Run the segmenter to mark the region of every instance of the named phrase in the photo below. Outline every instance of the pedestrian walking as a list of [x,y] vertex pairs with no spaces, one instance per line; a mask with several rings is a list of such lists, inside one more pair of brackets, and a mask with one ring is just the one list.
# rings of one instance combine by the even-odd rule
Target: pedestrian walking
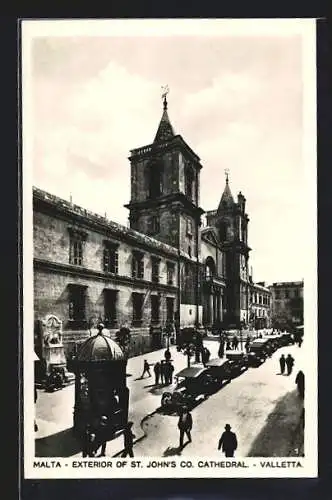
[[165,359],[166,363],[168,360],[169,362],[171,358],[171,354],[169,350],[170,349],[167,349],[164,354]]
[[280,368],[280,373],[283,374],[284,374],[286,361],[284,354],[282,354],[279,360]]
[[191,433],[193,422],[192,417],[187,407],[183,407],[179,417],[178,426],[180,433],[180,448],[183,448],[184,442],[184,435],[186,434],[187,437],[189,442],[192,442]]
[[164,385],[165,383],[165,360],[163,360],[161,361],[160,370],[160,376],[161,384]]
[[238,342],[238,337],[237,339],[236,334],[233,338],[232,345],[233,345],[233,349],[236,350],[237,350],[239,341]]
[[292,372],[295,360],[294,359],[289,353],[286,359],[287,373],[288,377]]
[[220,438],[218,446],[218,450],[223,449],[221,450],[225,453],[225,457],[234,457],[234,453],[237,448],[238,443],[237,442],[237,438],[235,433],[231,431],[231,426],[228,424],[225,425],[225,430],[222,434]]
[[168,385],[172,384],[173,374],[174,370],[174,366],[169,362],[166,362],[164,365],[164,372],[165,384]]
[[231,350],[231,343],[229,339],[227,339],[226,344],[226,350]]
[[222,338],[221,338],[218,352],[218,356],[219,358],[223,358],[224,357],[225,345],[225,340]]
[[295,382],[297,385],[298,393],[301,398],[304,399],[305,380],[305,378],[304,373],[300,370],[297,374],[295,381]]
[[143,379],[145,374],[147,373],[149,378],[150,376],[151,378],[150,366],[148,362],[146,361],[148,360],[144,360],[143,372],[141,378]]
[[157,362],[154,366],[155,381],[155,385],[159,385],[159,380],[161,372],[161,366],[160,362]]
[[129,421],[126,426],[124,430],[124,451],[122,454],[123,458],[128,456],[132,458],[134,457],[133,448],[133,440],[136,436],[133,434],[132,430],[133,422]]
[[210,352],[206,347],[204,347],[202,353],[202,362],[205,367],[210,358],[211,353]]
[[250,348],[250,342],[249,338],[247,338],[245,344],[245,349],[246,353],[248,353]]

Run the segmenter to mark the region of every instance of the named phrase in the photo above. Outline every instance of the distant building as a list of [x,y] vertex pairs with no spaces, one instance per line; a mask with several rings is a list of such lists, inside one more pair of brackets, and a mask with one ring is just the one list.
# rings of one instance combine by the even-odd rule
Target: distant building
[[56,314],[63,323],[63,339],[67,350],[88,336],[98,321],[102,321],[113,336],[122,325],[131,329],[131,354],[157,349],[162,346],[162,330],[167,322],[172,322],[176,330],[195,326],[232,328],[250,324],[266,326],[269,322],[270,292],[262,285],[254,285],[249,276],[248,218],[245,198],[240,192],[235,202],[230,189],[228,175],[218,208],[207,213],[205,228],[200,224],[203,211],[199,204],[201,163],[199,158],[180,135],[175,134],[167,113],[167,102],[165,97],[161,119],[153,144],[132,150],[129,158],[131,169],[131,196],[128,204],[130,229],[37,188],[33,189],[34,290],[35,338],[38,338],[39,323],[49,314]]
[[263,328],[269,328],[271,325],[271,317],[272,295],[271,290],[267,287],[266,287],[264,282],[260,282],[256,283],[252,283],[250,289],[250,325],[257,330]]
[[278,282],[274,283],[269,287],[272,294],[272,324],[277,327],[290,326],[297,326],[303,324],[303,314],[304,309],[303,304],[303,291],[304,281],[297,281],[295,282]]

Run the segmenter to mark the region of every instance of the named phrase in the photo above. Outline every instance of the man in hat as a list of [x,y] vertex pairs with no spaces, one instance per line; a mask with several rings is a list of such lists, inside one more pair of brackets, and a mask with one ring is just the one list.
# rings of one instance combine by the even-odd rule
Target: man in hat
[[280,368],[280,373],[283,374],[284,374],[286,361],[284,354],[282,354],[279,360]]
[[304,392],[305,382],[305,378],[304,374],[302,370],[300,370],[297,374],[295,381],[295,382],[297,385],[298,393],[301,398],[304,399]]
[[235,433],[231,431],[231,426],[228,424],[225,425],[225,430],[221,436],[218,446],[218,450],[222,449],[222,450],[225,454],[226,457],[234,457],[234,452],[237,448],[237,438]]
[[148,377],[151,377],[150,366],[147,360],[144,360],[143,371],[142,375],[141,376],[142,380],[144,377],[146,372],[148,375]]
[[136,436],[133,434],[132,430],[133,422],[129,421],[126,426],[124,430],[124,451],[122,455],[122,457],[126,457],[128,455],[132,458],[134,457],[133,448],[133,440]]
[[155,384],[156,386],[159,385],[159,381],[161,369],[161,365],[160,362],[156,362],[154,366],[155,380]]
[[192,441],[191,437],[192,423],[193,425],[192,417],[187,407],[185,406],[184,406],[181,411],[178,423],[178,427],[180,431],[180,448],[183,448],[184,433],[187,437],[190,443]]
[[287,370],[287,375],[289,376],[292,372],[295,360],[294,359],[291,355],[292,354],[288,354],[288,355],[285,362],[286,362]]

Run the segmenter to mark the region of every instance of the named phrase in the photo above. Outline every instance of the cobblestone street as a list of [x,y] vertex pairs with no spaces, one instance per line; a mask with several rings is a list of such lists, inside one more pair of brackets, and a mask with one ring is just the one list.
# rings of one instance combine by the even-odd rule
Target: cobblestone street
[[[237,435],[239,444],[236,456],[280,456],[295,455],[299,452],[293,449],[294,434],[301,411],[301,405],[296,393],[295,376],[301,364],[303,350],[295,346],[280,349],[259,368],[251,368],[225,386],[220,391],[198,405],[192,412],[194,422],[193,431],[193,441],[180,452],[178,448],[177,417],[158,413],[162,393],[170,388],[154,387],[153,367],[151,367],[151,377],[140,378],[142,372],[144,359],[153,364],[163,357],[164,349],[130,359],[127,366],[128,384],[130,391],[130,410],[129,417],[134,423],[134,432],[136,439],[134,450],[135,456],[170,456],[180,454],[184,456],[221,455],[217,450],[218,441],[225,424],[229,422]],[[39,429],[36,433],[36,456],[80,456],[80,448],[71,431],[73,421],[74,385],[53,393],[39,391],[36,407],[36,416]],[[279,369],[278,360],[282,352],[288,355],[289,351],[296,359],[293,373],[290,377],[278,375]],[[175,373],[187,366],[187,358],[172,346],[171,350]],[[107,444],[107,456],[113,456],[122,452],[123,440],[121,436]],[[218,342],[209,340],[204,342],[211,352],[211,358],[217,356]],[[283,432],[277,432],[281,426]]]

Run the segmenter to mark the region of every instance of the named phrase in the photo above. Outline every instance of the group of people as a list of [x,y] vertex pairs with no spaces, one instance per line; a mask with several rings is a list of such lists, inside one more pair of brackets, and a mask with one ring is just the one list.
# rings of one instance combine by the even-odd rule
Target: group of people
[[[155,386],[161,385],[171,385],[173,381],[173,377],[174,367],[170,359],[166,357],[164,360],[159,361],[155,363],[153,367],[155,379]],[[147,373],[148,378],[152,376],[150,370],[150,365],[147,360],[144,360],[142,376],[139,378],[143,379]]]
[[[88,424],[85,429],[83,436],[82,454],[83,458],[88,457],[96,457],[94,456],[104,457],[106,454],[108,424],[108,420],[107,416],[101,416],[101,417],[97,426],[92,426]],[[124,440],[124,450],[122,454],[123,457],[129,456],[130,457],[134,457],[133,450],[133,441],[135,437],[132,431],[133,422],[129,421],[125,427],[123,432]],[[100,448],[100,454],[97,453]]]
[[282,354],[279,360],[280,368],[280,373],[283,374],[285,373],[285,368],[287,368],[287,374],[288,376],[291,375],[295,361],[291,354],[288,354],[286,358],[284,354]]
[[221,335],[219,345],[218,356],[223,359],[225,352],[225,350],[237,350],[239,346],[239,341],[236,335],[231,339],[224,335]]

